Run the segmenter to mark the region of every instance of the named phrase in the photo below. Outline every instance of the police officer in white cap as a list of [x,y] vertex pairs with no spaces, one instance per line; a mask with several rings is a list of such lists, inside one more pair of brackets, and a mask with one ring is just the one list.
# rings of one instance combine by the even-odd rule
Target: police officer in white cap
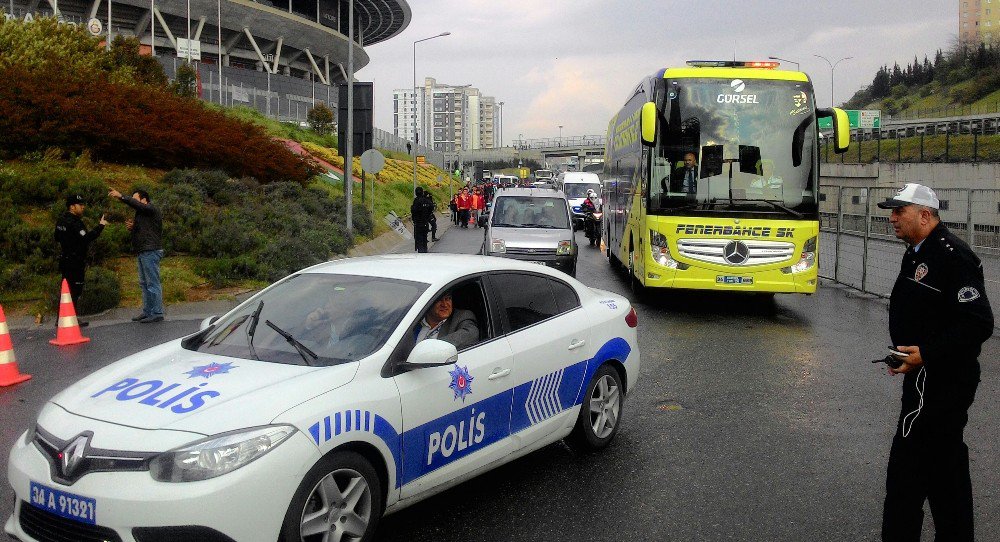
[[893,196],[877,206],[891,210],[890,221],[897,237],[908,244],[891,296],[889,322],[892,345],[906,356],[894,355],[903,364],[889,372],[904,375],[902,406],[888,464],[882,531],[883,541],[919,541],[923,519],[923,503],[927,499],[935,523],[936,540],[969,541],[974,539],[973,508],[968,449],[962,436],[980,379],[979,356],[983,342],[993,334],[993,314],[986,296],[982,264],[970,247],[941,224],[938,211],[940,204],[935,192],[922,184],[908,183]]

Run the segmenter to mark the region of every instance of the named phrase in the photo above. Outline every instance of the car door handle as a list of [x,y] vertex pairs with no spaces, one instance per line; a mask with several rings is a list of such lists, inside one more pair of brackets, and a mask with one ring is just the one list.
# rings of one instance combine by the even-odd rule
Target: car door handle
[[508,376],[511,372],[510,367],[505,369],[496,369],[493,373],[488,376],[488,380],[494,380]]
[[582,347],[586,344],[586,340],[576,340],[569,345],[568,350],[574,350]]

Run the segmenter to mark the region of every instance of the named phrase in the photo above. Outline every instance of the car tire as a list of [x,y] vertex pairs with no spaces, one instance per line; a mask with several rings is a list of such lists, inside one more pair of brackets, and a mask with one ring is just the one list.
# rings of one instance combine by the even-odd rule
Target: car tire
[[603,364],[596,372],[588,384],[578,418],[572,431],[565,441],[573,450],[580,452],[592,452],[605,448],[617,433],[621,425],[624,398],[621,377],[618,372],[608,364]]
[[384,502],[381,480],[372,465],[362,456],[352,451],[337,451],[323,458],[307,473],[292,499],[282,526],[280,542],[308,542],[325,540],[326,533],[333,535],[330,539],[355,542],[366,542],[372,540],[383,511]]

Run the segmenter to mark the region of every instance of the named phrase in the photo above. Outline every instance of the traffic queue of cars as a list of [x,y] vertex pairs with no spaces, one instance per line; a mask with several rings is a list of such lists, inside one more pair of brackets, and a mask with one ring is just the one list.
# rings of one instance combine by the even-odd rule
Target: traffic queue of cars
[[[7,473],[17,499],[4,531],[21,541],[205,542],[371,540],[381,518],[476,475],[562,439],[578,450],[598,450],[608,445],[621,427],[623,399],[634,389],[640,371],[636,313],[625,297],[588,287],[556,269],[575,270],[575,250],[568,206],[559,192],[519,189],[499,192],[488,229],[490,252],[507,255],[504,259],[474,255],[410,254],[339,260],[304,269],[273,284],[222,317],[206,319],[197,333],[145,350],[104,367],[54,396],[11,448]],[[553,239],[553,254],[536,254],[528,260],[554,262],[553,268],[517,260],[513,248],[539,243]],[[462,333],[450,336],[451,324],[431,335],[422,327],[441,317],[462,323]]]

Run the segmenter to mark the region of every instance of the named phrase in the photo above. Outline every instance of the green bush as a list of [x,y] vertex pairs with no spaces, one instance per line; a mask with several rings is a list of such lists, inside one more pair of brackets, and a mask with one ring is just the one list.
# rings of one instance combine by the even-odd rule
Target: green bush
[[310,243],[298,237],[279,237],[272,240],[261,252],[258,260],[264,267],[265,280],[275,281],[297,270],[325,261],[326,259],[315,252],[315,247],[310,247]]
[[174,186],[182,184],[187,184],[196,187],[205,195],[214,199],[219,192],[227,189],[229,184],[229,175],[220,170],[206,171],[202,171],[194,169],[174,169],[164,175],[162,179],[163,183],[170,186]]
[[214,258],[201,260],[195,263],[193,270],[212,284],[216,288],[225,287],[241,279],[259,278],[261,270],[260,266],[256,260],[248,256],[242,256],[234,258]]
[[111,270],[101,267],[91,267],[87,272],[84,290],[79,300],[79,307],[76,307],[78,314],[95,314],[118,306],[121,299],[121,290],[116,274]]
[[198,246],[198,255],[213,257],[235,257],[253,252],[261,246],[261,236],[255,227],[236,212],[224,211],[210,220],[200,232]]

